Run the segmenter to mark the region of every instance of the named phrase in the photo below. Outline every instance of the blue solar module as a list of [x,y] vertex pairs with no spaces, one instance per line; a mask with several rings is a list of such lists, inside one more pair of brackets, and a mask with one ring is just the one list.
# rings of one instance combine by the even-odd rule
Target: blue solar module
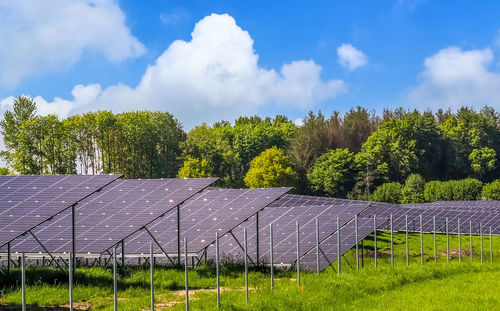
[[[199,252],[215,240],[215,231],[223,235],[286,193],[290,188],[233,189],[219,189],[207,190],[192,198],[180,207],[180,220],[181,236],[188,239],[188,251],[193,252]],[[173,254],[177,253],[177,213],[173,211],[152,223],[147,227],[165,252]],[[143,231],[127,239],[125,246],[126,253],[136,254],[141,253],[147,253],[149,248],[149,242],[153,240],[147,232]],[[160,248],[155,251],[161,252]]]
[[0,176],[0,246],[4,245],[15,238],[64,210],[120,177],[122,175],[20,175],[16,176]]
[[[76,206],[75,213],[76,249],[77,253],[99,253],[103,252],[156,219],[213,183],[218,178],[193,178],[189,179],[155,179],[133,180],[119,180],[105,187],[101,192],[93,194]],[[32,231],[50,252],[68,252],[72,250],[72,223],[70,211],[57,216],[51,221]],[[42,252],[40,245],[30,236],[25,239],[17,241],[12,246],[13,251],[36,252]]]

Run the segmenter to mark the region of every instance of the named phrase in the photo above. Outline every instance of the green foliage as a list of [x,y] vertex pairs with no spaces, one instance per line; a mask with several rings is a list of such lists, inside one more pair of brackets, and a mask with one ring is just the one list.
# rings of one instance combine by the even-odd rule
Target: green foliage
[[0,175],[9,175],[10,173],[9,169],[6,167],[0,167]]
[[404,186],[397,182],[390,182],[388,183],[384,183],[376,188],[370,197],[370,200],[378,202],[385,202],[397,204],[402,203],[403,197],[403,190]]
[[456,181],[455,186],[453,200],[475,200],[480,199],[481,195],[482,187],[482,182],[476,179],[470,178],[465,179]]
[[424,193],[424,200],[427,202],[432,202],[442,200],[449,200],[447,199],[443,199],[442,190],[443,192],[443,183],[440,181],[430,181],[425,184]]
[[421,175],[417,174],[412,174],[408,176],[405,182],[405,185],[403,189],[403,203],[420,203],[424,202],[424,198],[425,180]]
[[456,115],[452,115],[443,123],[439,126],[443,133],[446,145],[446,158],[444,170],[445,177],[458,178],[463,178],[471,175],[480,176],[488,172],[492,174],[495,163],[494,159],[500,150],[500,133],[497,128],[498,120],[498,116],[489,108],[485,108],[479,113],[464,107],[459,110]]
[[177,177],[180,178],[195,178],[210,177],[211,175],[210,168],[206,159],[202,159],[194,158],[189,155],[185,161],[184,160],[184,164],[179,170]]
[[487,147],[477,148],[473,149],[469,156],[470,161],[472,170],[476,175],[481,176],[487,172],[492,170],[495,168],[496,158],[496,153],[494,149]]
[[282,151],[276,147],[273,147],[264,151],[258,156],[253,159],[250,164],[250,168],[244,179],[246,185],[251,188],[263,188],[285,186],[292,186],[296,185],[297,177],[291,166],[289,159]]
[[370,197],[370,201],[380,202],[384,202],[397,204],[402,202],[403,198],[403,185],[397,182],[390,182],[388,183],[384,183],[379,186],[373,192]]
[[379,176],[375,182],[380,183],[388,180],[393,181],[401,181],[412,172],[421,174],[428,178],[433,176],[438,170],[438,166],[441,156],[441,137],[434,118],[431,114],[421,114],[416,112],[403,115],[400,120],[390,119],[382,123],[378,128],[367,140],[363,145],[361,150],[356,156],[356,161],[359,167],[360,171],[374,171]]
[[425,186],[424,195],[425,201],[431,202],[436,201],[466,200],[475,200],[481,198],[482,184],[479,180],[471,178],[466,179],[445,181],[447,182],[434,181],[428,182]]
[[242,117],[236,120],[234,127],[227,122],[216,123],[213,127],[203,124],[192,129],[187,135],[186,141],[180,144],[183,151],[183,158],[185,159],[189,156],[207,160],[208,166],[213,175],[221,177],[223,186],[230,187],[240,187],[244,186],[244,177],[250,166],[250,163],[253,158],[265,150],[275,146],[279,148],[286,148],[296,131],[296,126],[284,116],[277,116],[273,119],[269,118],[263,119],[256,116],[254,117]]
[[315,162],[310,173],[307,176],[313,190],[334,197],[343,197],[352,187],[354,183],[355,165],[354,158],[354,154],[347,149],[334,149],[320,156]]
[[500,200],[500,179],[498,179],[490,183],[485,184],[482,189],[481,195],[481,199],[486,200]]

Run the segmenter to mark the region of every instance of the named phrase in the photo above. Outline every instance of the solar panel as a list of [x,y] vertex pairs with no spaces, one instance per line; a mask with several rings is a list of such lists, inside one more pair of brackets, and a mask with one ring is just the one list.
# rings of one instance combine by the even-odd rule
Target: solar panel
[[[105,187],[101,192],[93,194],[79,204],[75,210],[76,248],[79,253],[100,253],[108,249],[121,240],[132,234],[176,206],[202,190],[218,179],[216,178],[192,178],[190,179],[155,179],[133,180],[119,180]],[[72,236],[71,213],[67,212],[56,216],[53,220],[34,230],[35,234],[50,252],[67,252],[72,250]],[[27,238],[12,246],[14,251],[35,252],[43,251],[33,238]]]
[[120,177],[122,175],[20,175],[16,176],[1,176],[0,181],[0,247],[13,239],[43,222],[89,195]]
[[[250,217],[280,197],[292,188],[263,188],[259,189],[215,189],[207,190],[192,198],[180,207],[180,218],[181,236],[187,238],[189,252],[198,252],[206,247],[215,240],[215,232],[218,231],[222,235],[229,231],[240,223],[245,221]],[[149,225],[148,230],[154,236],[165,252],[174,254],[178,251],[177,238],[177,213],[173,211]],[[127,253],[147,253],[149,249],[149,242],[153,240],[147,232],[143,231],[127,239],[125,248]],[[158,253],[161,249],[155,248]],[[180,250],[183,251],[183,245]]]

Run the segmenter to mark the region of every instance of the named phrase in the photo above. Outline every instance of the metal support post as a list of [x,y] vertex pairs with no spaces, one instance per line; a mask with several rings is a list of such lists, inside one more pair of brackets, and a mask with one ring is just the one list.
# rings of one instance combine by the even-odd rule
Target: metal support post
[[391,266],[394,267],[394,250],[393,229],[393,216],[394,215],[390,214],[390,236],[391,242],[390,240],[391,246]]
[[473,260],[473,251],[472,234],[472,220],[469,221],[470,229],[470,234],[469,239],[470,237],[470,261],[472,264]]
[[[359,272],[359,250],[358,233],[358,218],[356,214],[354,218],[355,228],[355,240],[356,246],[355,244],[356,262],[356,267]],[[319,251],[318,253],[318,259],[319,257]],[[318,260],[317,260],[318,262],[320,261]]]
[[480,222],[480,261],[482,265],[483,262],[483,239],[482,226],[482,222]]
[[273,245],[274,247],[273,236],[273,225],[272,222],[269,226],[270,230],[270,264],[271,282],[271,290],[275,289],[274,288],[274,252]]
[[248,296],[248,264],[247,245],[247,231],[245,227],[244,229],[244,261],[245,279],[245,295],[246,303],[248,304],[249,297]]
[[116,245],[113,249],[113,286],[114,304],[114,311],[117,311],[117,270]]
[[[319,254],[319,220],[317,217],[315,222],[316,226],[316,272],[318,276],[320,272]],[[357,251],[357,247],[356,245],[356,249]]]
[[494,263],[493,262],[493,250],[492,245],[493,247],[492,242],[492,230],[490,226],[489,230],[490,246],[490,264]]
[[299,223],[300,222],[296,221],[296,249],[297,255],[296,259],[297,277],[298,284],[300,287],[300,232]]
[[187,239],[188,238],[184,237],[184,256],[185,276],[185,281],[186,301],[186,311],[190,310],[189,309],[189,291],[188,272],[189,267],[188,264],[188,256],[187,243]]
[[259,246],[260,242],[259,235],[259,212],[257,212],[256,215],[256,265],[259,266],[260,260],[260,250]]
[[22,299],[22,311],[26,311],[26,280],[25,261],[25,253],[23,252],[21,256],[21,271]]
[[336,218],[337,224],[337,264],[338,269],[337,270],[338,274],[342,273],[341,272],[341,237],[340,226],[340,222],[339,217]]
[[436,235],[436,218],[437,217],[433,216],[433,234],[434,250],[434,259],[436,263],[437,261],[437,252]]
[[446,234],[446,236],[447,250],[446,249],[447,262],[449,262],[449,232],[448,219],[446,216],[445,220]]
[[69,252],[68,263],[68,269],[69,280],[68,284],[69,288],[69,307],[70,311],[73,311],[73,269],[72,258],[72,254],[73,253]]
[[423,226],[422,215],[421,213],[419,217],[420,227],[420,239],[421,259],[421,263],[422,265],[424,264],[424,260],[423,243]]
[[375,213],[373,217],[374,235],[374,263],[376,269],[377,267],[377,232],[376,215]]
[[153,244],[154,243],[150,242],[150,285],[151,305],[151,311],[154,311],[155,300],[154,295],[154,261]]
[[461,262],[461,234],[460,223],[460,219],[458,219],[457,223],[458,239],[458,244],[459,262]]
[[406,239],[406,265],[409,266],[409,253],[408,236],[408,217],[409,216],[405,215],[405,221]]
[[123,268],[125,265],[125,250],[124,248],[125,244],[123,239],[121,242],[121,263]]
[[216,281],[217,301],[217,307],[220,308],[220,281],[219,262],[219,238],[218,231],[216,231],[216,238],[215,236],[216,242]]

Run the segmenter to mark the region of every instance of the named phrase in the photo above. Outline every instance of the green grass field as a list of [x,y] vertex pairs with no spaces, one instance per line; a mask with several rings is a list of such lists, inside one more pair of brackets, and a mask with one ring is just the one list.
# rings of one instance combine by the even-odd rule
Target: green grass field
[[[270,278],[267,272],[252,271],[249,278],[250,290],[250,300],[248,306],[245,301],[244,279],[239,266],[227,266],[223,268],[221,280],[222,291],[221,310],[449,310],[500,310],[500,247],[495,251],[493,264],[489,264],[489,239],[484,237],[484,264],[480,264],[479,250],[480,246],[479,237],[473,237],[474,257],[471,265],[468,251],[463,251],[463,263],[458,263],[458,241],[456,236],[450,236],[450,262],[446,263],[446,237],[439,235],[437,244],[439,259],[435,264],[432,235],[424,235],[424,265],[420,265],[420,235],[410,234],[410,266],[406,268],[404,234],[395,234],[395,267],[390,267],[390,235],[386,232],[378,232],[378,249],[381,256],[378,260],[378,269],[374,268],[374,260],[371,256],[373,248],[373,238],[366,239],[364,243],[364,267],[358,272],[355,268],[354,250],[347,253],[343,262],[341,276],[329,268],[319,275],[305,273],[301,275],[301,287],[297,284],[295,271],[281,271],[277,273],[274,292],[270,290]],[[80,268],[77,273],[74,297],[76,307],[85,310],[113,310],[111,269],[95,268]],[[27,301],[34,309],[46,310],[45,306],[67,307],[68,293],[65,274],[57,270],[45,268],[29,268],[28,273]],[[149,287],[149,271],[147,267],[139,268],[124,269],[120,274],[118,302],[119,310],[147,310],[150,304]],[[184,310],[184,271],[157,267],[155,275],[156,310]],[[190,271],[190,310],[216,310],[215,280],[213,266],[203,266]],[[15,271],[12,275],[0,278],[0,309],[7,309],[6,304],[17,308],[22,300],[19,289],[19,271]],[[462,244],[463,250],[469,249],[469,237],[463,237]],[[494,237],[493,246],[500,246],[500,238]]]

